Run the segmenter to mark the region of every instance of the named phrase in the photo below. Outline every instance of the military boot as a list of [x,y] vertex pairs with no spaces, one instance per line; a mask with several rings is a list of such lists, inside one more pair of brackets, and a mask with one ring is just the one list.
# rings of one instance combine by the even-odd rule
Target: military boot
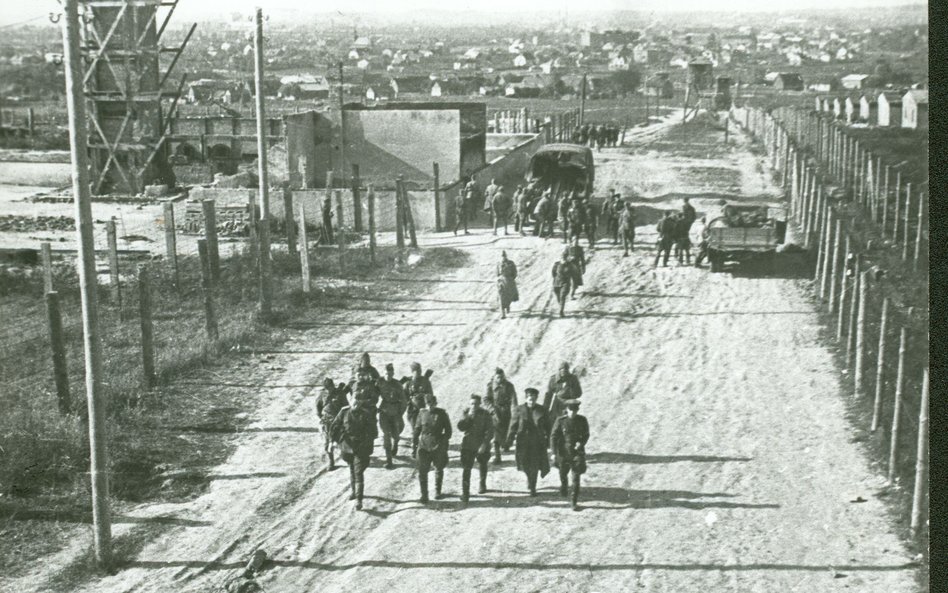
[[329,464],[328,468],[330,471],[334,470],[336,466],[335,464],[334,453],[332,449],[330,448],[328,452]]
[[568,494],[568,477],[564,474],[560,474],[560,492],[561,496],[566,497]]
[[494,442],[494,448],[495,454],[493,462],[498,465],[502,463],[501,452],[501,444]]
[[391,446],[387,447],[385,452],[386,456],[386,460],[385,469],[394,469],[393,460],[394,454]]
[[437,470],[435,473],[435,499],[440,501],[443,497],[442,491],[443,481],[443,470]]
[[421,495],[419,499],[422,504],[426,504],[429,502],[428,491],[428,478],[427,473],[419,473],[419,483]]
[[571,494],[571,502],[572,510],[577,511],[581,509],[578,504],[578,500],[580,491],[580,477],[577,473],[574,477],[574,481]]
[[461,502],[468,502],[470,494],[471,469],[462,469],[462,489]]
[[485,494],[487,491],[487,472],[482,470],[479,476],[480,477],[478,493],[481,494]]
[[350,486],[351,492],[349,500],[354,500],[357,498],[356,487],[356,483],[357,479],[356,472],[354,466],[350,464],[349,466],[350,474]]
[[355,490],[356,488],[356,504],[355,506],[356,510],[362,510],[363,506],[364,480],[363,476],[357,476],[356,481]]

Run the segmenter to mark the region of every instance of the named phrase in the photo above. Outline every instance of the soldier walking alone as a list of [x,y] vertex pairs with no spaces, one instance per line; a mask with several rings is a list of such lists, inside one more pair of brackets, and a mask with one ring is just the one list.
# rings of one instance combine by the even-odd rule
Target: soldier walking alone
[[505,251],[502,251],[501,260],[498,264],[497,269],[497,275],[498,291],[501,308],[502,318],[506,318],[506,314],[509,312],[511,303],[519,301],[519,294],[516,283],[518,272],[515,263],[508,259]]
[[404,428],[404,421],[403,417],[408,407],[408,398],[404,389],[400,382],[394,378],[394,366],[390,363],[385,366],[385,377],[379,381],[378,385],[380,393],[379,418],[379,424],[383,434],[383,442],[386,458],[386,469],[393,469],[392,459],[397,455],[399,437]]
[[335,442],[339,443],[342,458],[349,465],[350,471],[351,500],[356,500],[356,509],[361,511],[364,491],[364,473],[369,464],[377,433],[376,418],[366,407],[369,401],[357,390],[352,399],[351,405],[342,409],[334,421],[332,427],[332,435]]
[[[554,457],[554,462],[559,471],[560,479],[560,495],[565,496],[570,495],[572,510],[579,510],[578,501],[580,490],[580,477],[586,470],[585,446],[589,438],[589,427],[587,419],[577,413],[580,405],[580,400],[567,400],[563,402],[567,413],[557,418],[553,426],[551,437],[551,447]],[[569,483],[568,478],[572,480],[571,489]]]
[[518,407],[510,427],[507,439],[508,446],[515,442],[517,469],[525,473],[530,496],[537,496],[537,476],[544,477],[550,472],[549,460],[547,450],[551,428],[548,414],[546,410],[536,404],[539,391],[528,387],[525,391],[526,403]]
[[576,274],[573,264],[569,261],[568,254],[564,249],[561,259],[554,263],[552,270],[553,286],[553,290],[559,305],[559,314],[561,318],[565,316],[564,310],[565,303],[570,293],[571,286]]
[[486,481],[494,429],[491,415],[481,407],[481,396],[472,393],[469,407],[464,411],[461,419],[456,426],[463,434],[460,453],[462,468],[462,502],[468,502],[470,494],[470,484],[472,469],[476,460],[479,470],[479,486],[478,493],[483,494],[487,492]]
[[501,452],[502,447],[506,453],[510,449],[510,445],[506,444],[506,440],[512,416],[518,405],[515,387],[506,377],[503,369],[497,368],[494,375],[488,383],[484,402],[488,410],[492,414],[494,427],[494,449],[495,453],[494,464],[502,463]]
[[426,408],[420,410],[414,427],[413,440],[417,449],[417,468],[421,495],[420,502],[425,504],[429,503],[428,490],[428,473],[433,464],[435,471],[435,498],[439,500],[443,497],[442,493],[444,470],[448,461],[448,445],[452,432],[450,420],[446,411],[441,408],[437,407],[437,398],[429,393],[425,398]]
[[624,250],[624,256],[628,256],[630,251],[634,251],[635,229],[635,214],[631,204],[627,203],[622,211],[619,218],[619,231],[622,237],[622,241]]

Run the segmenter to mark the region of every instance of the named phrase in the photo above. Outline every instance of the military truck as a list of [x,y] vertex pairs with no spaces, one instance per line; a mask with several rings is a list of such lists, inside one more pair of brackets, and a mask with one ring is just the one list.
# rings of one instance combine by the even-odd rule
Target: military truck
[[786,232],[786,208],[766,205],[725,205],[722,214],[709,220],[705,228],[705,238],[707,242],[710,271],[716,273],[723,270],[725,262],[730,261],[744,262],[751,260],[757,260],[763,263],[768,269],[772,269],[778,245],[783,244]]

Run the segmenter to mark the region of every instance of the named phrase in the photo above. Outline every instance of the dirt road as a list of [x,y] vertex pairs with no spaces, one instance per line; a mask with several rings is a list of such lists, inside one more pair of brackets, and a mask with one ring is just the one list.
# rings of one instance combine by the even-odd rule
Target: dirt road
[[[242,378],[241,383],[269,385],[235,455],[216,471],[209,493],[188,504],[141,507],[136,517],[166,517],[173,525],[144,547],[130,567],[85,589],[97,592],[209,591],[230,581],[258,545],[276,560],[258,579],[265,591],[670,591],[851,591],[896,593],[914,590],[910,561],[872,492],[881,484],[849,437],[832,356],[819,341],[817,319],[799,280],[673,267],[652,270],[651,226],[639,229],[639,248],[628,259],[609,244],[593,254],[582,293],[567,305],[568,318],[555,317],[548,273],[563,244],[531,238],[495,238],[483,232],[462,240],[447,234],[425,237],[426,244],[463,246],[472,255],[472,265],[451,276],[431,280],[430,290],[417,300],[388,300],[384,293],[365,299],[356,311],[316,314],[296,327],[287,351]],[[592,435],[580,513],[558,496],[555,473],[543,480],[540,498],[527,498],[525,480],[508,459],[488,477],[490,492],[461,507],[458,450],[452,447],[444,500],[421,507],[414,472],[405,458],[387,472],[376,459],[367,473],[366,511],[357,512],[346,499],[348,471],[325,472],[314,408],[315,389],[292,387],[345,375],[361,350],[371,351],[377,367],[393,361],[401,375],[413,359],[437,370],[432,379],[442,404],[455,421],[468,393],[481,391],[495,366],[504,368],[517,388],[542,387],[561,360],[579,368]],[[717,133],[654,127],[642,135],[640,148],[604,150],[598,157],[598,194],[609,187],[636,192],[643,210],[678,206],[680,195],[696,195],[698,212],[723,195],[736,199],[777,195],[742,139],[722,150]],[[502,248],[519,264],[522,299],[505,322],[494,311],[492,270]],[[44,580],[23,581],[8,584],[20,593],[44,588]]]

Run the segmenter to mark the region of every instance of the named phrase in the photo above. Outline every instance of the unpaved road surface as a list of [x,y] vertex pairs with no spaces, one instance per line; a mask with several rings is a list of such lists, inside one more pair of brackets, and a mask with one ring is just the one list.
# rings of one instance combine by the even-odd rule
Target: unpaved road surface
[[[351,311],[319,312],[296,326],[287,350],[238,380],[260,391],[260,405],[234,456],[218,469],[208,494],[186,504],[141,507],[133,515],[164,518],[171,525],[143,548],[129,568],[85,587],[90,592],[212,591],[232,580],[255,548],[261,547],[275,560],[257,579],[267,592],[573,591],[848,591],[892,593],[914,591],[913,568],[873,492],[882,484],[850,438],[831,352],[818,339],[819,325],[801,279],[721,273],[687,267],[651,268],[652,227],[639,228],[639,246],[630,258],[608,244],[593,253],[582,293],[567,305],[567,319],[556,317],[548,274],[563,244],[531,238],[495,238],[483,231],[459,240],[447,233],[424,237],[425,243],[463,247],[473,256],[471,265],[444,278],[431,278],[430,290],[413,300],[372,295]],[[589,465],[578,513],[558,496],[555,472],[541,482],[541,497],[527,498],[525,481],[509,457],[489,474],[489,493],[461,506],[458,450],[452,447],[444,500],[420,506],[415,474],[407,457],[386,471],[376,458],[366,475],[366,509],[359,513],[348,500],[348,471],[326,472],[314,409],[315,385],[327,375],[342,379],[361,350],[369,350],[377,367],[393,361],[400,377],[414,359],[435,370],[434,389],[455,423],[469,393],[482,391],[495,366],[503,367],[518,389],[543,386],[561,360],[581,369],[584,414],[590,419]],[[717,146],[721,135],[699,129],[689,135],[664,124],[639,133],[640,148],[608,149],[597,155],[599,190],[636,191],[642,208],[678,207],[681,195],[697,196],[699,212],[725,194],[736,200],[778,195],[741,137],[727,150]],[[498,320],[491,273],[502,248],[519,265],[521,298],[510,319]],[[30,578],[6,585],[19,593],[44,588],[42,567]]]

